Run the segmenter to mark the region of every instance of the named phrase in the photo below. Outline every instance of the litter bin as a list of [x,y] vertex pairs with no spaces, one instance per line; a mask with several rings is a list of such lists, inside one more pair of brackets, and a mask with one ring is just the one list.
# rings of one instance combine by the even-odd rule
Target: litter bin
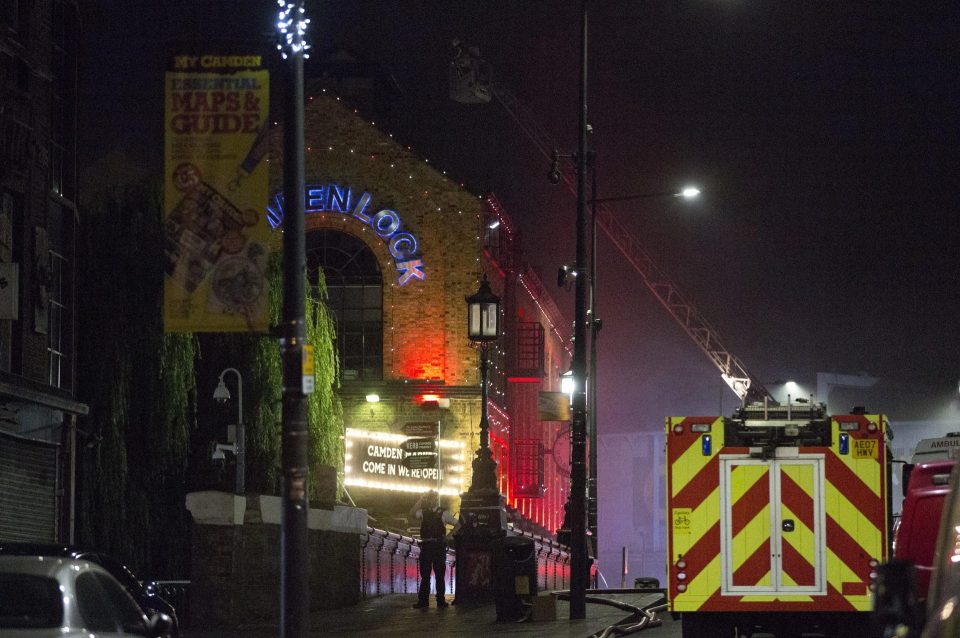
[[537,592],[537,564],[535,543],[531,538],[513,536],[502,539],[495,591],[497,621],[514,621],[524,618]]
[[659,589],[660,585],[658,579],[654,577],[637,577],[634,582],[634,589],[650,589],[654,590]]

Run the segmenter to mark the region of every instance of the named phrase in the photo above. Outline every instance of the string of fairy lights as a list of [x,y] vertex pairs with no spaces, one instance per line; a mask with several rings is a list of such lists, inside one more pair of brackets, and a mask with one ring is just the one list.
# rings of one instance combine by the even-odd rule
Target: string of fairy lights
[[[389,169],[406,173],[408,181],[416,180],[416,165],[410,165],[411,159],[427,170],[427,180],[443,179],[443,183],[437,190],[447,190],[451,182],[446,171],[431,166],[429,159],[416,157],[411,147],[397,144],[399,148],[407,150],[411,155],[388,157],[383,152],[367,155],[368,161],[385,161]],[[507,350],[498,342],[491,346],[490,358],[491,378],[488,383],[491,398],[505,405],[506,394],[502,383],[496,383],[497,378],[505,378],[506,370],[503,364]],[[377,247],[387,266],[395,265],[390,255],[385,241],[367,226],[356,221],[348,214],[327,212],[318,214],[329,219],[338,217],[345,227],[348,223],[355,229],[359,229],[367,244]],[[402,376],[403,371],[398,370],[395,354],[397,350],[396,324],[390,322],[389,332],[390,371],[393,376]],[[329,144],[323,147],[307,146],[305,150],[310,154],[317,152],[339,153],[360,158],[356,148],[348,146],[342,147]],[[442,213],[443,209],[433,197],[435,183],[417,184],[416,193],[427,200],[429,208]],[[474,195],[467,192],[469,196],[485,202],[493,211],[508,234],[513,232],[501,208],[492,198]],[[480,209],[475,215],[477,232],[474,236],[477,246],[475,261],[478,273],[482,271],[481,262],[483,236],[479,234],[482,218]],[[400,286],[395,282],[390,282],[389,286],[391,290],[389,307],[392,316],[396,316],[396,289]],[[424,295],[426,286],[417,286],[417,295]],[[457,216],[465,216],[463,208],[457,207]],[[480,278],[478,274],[472,283],[479,286]],[[543,310],[535,296],[531,294],[531,299]],[[408,201],[415,201],[416,197],[412,194],[407,196]],[[459,183],[460,190],[466,192],[465,184]],[[376,121],[370,121],[369,126],[376,128]],[[395,136],[391,133],[385,133],[391,140]],[[560,335],[551,321],[551,328]],[[438,376],[447,371],[438,369]],[[328,96],[340,102],[340,97]],[[545,318],[550,316],[544,312]],[[354,108],[353,113],[359,114]],[[504,334],[504,339],[510,335]],[[322,93],[327,94],[325,88]],[[415,215],[417,211],[410,211]]]
[[310,55],[306,52],[312,47],[306,42],[306,32],[311,19],[305,17],[305,9],[302,4],[298,7],[297,3],[284,0],[277,0],[279,11],[276,26],[280,39],[276,46],[283,59],[287,59],[291,55],[303,52],[303,58],[307,59]]
[[[308,51],[311,47],[306,38],[306,32],[311,20],[306,17],[302,2],[278,0],[279,11],[276,25],[280,38],[277,47],[284,60],[291,55],[301,54],[304,59],[309,58]],[[506,434],[509,430],[510,416],[499,406],[506,405],[505,383],[499,383],[494,380],[506,381],[506,370],[502,363],[506,357],[506,350],[500,345],[510,337],[505,331],[500,341],[489,344],[493,355],[489,360],[494,372],[488,380],[488,390],[492,390],[494,400],[488,404],[488,421],[499,433]],[[365,243],[377,249],[387,266],[394,265],[386,241],[366,226],[353,219],[354,232],[359,227]],[[542,305],[539,298],[520,274],[517,279],[569,354],[569,344],[555,325],[554,314]],[[499,228],[505,232],[509,240],[513,240],[513,228],[499,203],[494,197],[489,196],[484,199],[488,209],[493,215]],[[390,321],[390,372],[397,378],[397,361],[396,357],[397,341],[395,321]],[[476,272],[475,285],[479,286],[482,271],[481,254],[491,255],[484,250],[484,238],[477,233],[474,238],[477,243]],[[405,149],[412,154],[408,157],[398,156],[388,163],[391,170],[408,170],[407,179],[412,182],[414,178],[413,165],[406,169],[398,169],[397,164],[416,159],[409,144]],[[438,172],[444,181],[440,192],[449,192],[449,181],[446,170],[434,169],[427,158],[423,158],[423,165],[429,168],[428,175],[435,178]],[[391,320],[396,316],[397,282],[390,282],[390,306]],[[442,208],[434,199],[429,189],[417,189],[431,206],[442,213]],[[484,225],[479,208],[475,217],[478,232]],[[339,214],[341,224],[345,226],[352,216]],[[334,219],[338,213],[321,214],[320,219]],[[379,160],[383,153],[369,154],[370,161]],[[328,144],[324,150],[329,153],[338,151],[334,146]],[[426,286],[421,285],[416,288],[419,296],[423,296]],[[355,148],[346,148],[350,156],[357,156]],[[462,207],[457,207],[458,216],[465,216]],[[306,153],[314,153],[313,146],[306,146]],[[444,379],[447,370],[437,370]],[[458,494],[462,487],[462,483],[458,488],[451,491]],[[459,183],[460,189],[465,190],[464,183]],[[491,258],[498,271],[500,266]],[[408,200],[414,200],[414,195],[408,195]],[[369,126],[376,127],[375,122],[371,121]],[[388,134],[389,138],[393,140],[393,134]],[[424,211],[413,211],[415,215]],[[540,287],[536,281],[534,287]]]
[[[493,196],[478,196],[468,192],[463,183],[457,184],[441,169],[430,163],[429,159],[418,157],[410,146],[395,142],[392,153],[365,154],[348,145],[307,146],[305,150],[310,156],[317,153],[340,154],[339,160],[377,162],[377,172],[393,171],[407,178],[401,181],[412,184],[407,196],[407,202],[422,202],[406,210],[412,216],[422,215],[431,210],[442,214],[444,209],[436,199],[436,194],[449,193],[451,184],[459,186],[460,191],[484,203],[491,218],[499,221],[498,230],[505,233],[510,242],[515,238],[515,231],[503,208]],[[505,379],[506,343],[510,336],[506,331],[500,340],[490,345],[490,362],[491,372],[488,382],[488,419],[492,430],[505,434],[510,430],[510,417],[500,406],[506,405],[505,384],[495,382],[498,378]],[[325,212],[317,215],[323,227],[338,219],[342,227],[349,225],[352,234],[359,234],[367,244],[376,250],[386,267],[394,266],[387,242],[369,227],[348,214]],[[517,275],[522,289],[538,310],[543,321],[568,353],[572,353],[569,341],[559,329],[555,309],[541,302],[543,286],[532,273],[521,273]],[[472,285],[479,286],[482,269],[481,259],[484,254],[484,210],[480,205],[474,214],[477,270]],[[386,367],[395,379],[403,376],[396,354],[399,343],[396,322],[388,320],[389,330],[386,336],[390,361]],[[389,319],[397,316],[399,284],[392,280],[389,285]],[[393,141],[395,135],[378,130],[375,121],[364,122],[358,118],[356,124],[365,123]],[[463,205],[453,207],[447,206],[462,218],[472,213],[465,212]],[[416,293],[419,298],[425,294],[426,286],[417,284]],[[340,98],[322,90],[322,96],[342,102]],[[524,514],[534,514],[530,507],[523,507]],[[441,379],[447,370],[436,370]]]

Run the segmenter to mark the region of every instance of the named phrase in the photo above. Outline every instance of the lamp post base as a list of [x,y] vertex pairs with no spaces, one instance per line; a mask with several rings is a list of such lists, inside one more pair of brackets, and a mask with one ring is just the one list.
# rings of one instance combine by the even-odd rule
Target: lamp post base
[[490,602],[494,597],[498,558],[503,538],[506,534],[506,512],[501,502],[501,497],[496,489],[476,489],[472,488],[461,495],[461,506],[460,513],[462,525],[456,537],[457,568],[457,584],[455,604]]
[[472,462],[472,475],[471,486],[467,493],[472,493],[480,491],[498,493],[497,464],[493,459],[491,449],[482,447],[477,450],[474,460]]

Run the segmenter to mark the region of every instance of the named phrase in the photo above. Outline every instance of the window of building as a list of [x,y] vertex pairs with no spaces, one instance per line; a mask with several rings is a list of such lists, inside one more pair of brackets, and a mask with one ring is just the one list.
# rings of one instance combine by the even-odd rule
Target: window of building
[[545,330],[539,322],[520,322],[517,326],[517,369],[515,373],[520,376],[531,377],[544,377]]
[[544,447],[542,441],[535,439],[518,439],[513,442],[512,475],[512,492],[515,497],[536,498],[542,497],[544,490]]
[[63,274],[66,269],[66,258],[52,249],[50,253],[51,267],[51,285],[49,293],[49,363],[50,385],[58,388],[64,386],[64,361],[66,350],[64,338],[63,322],[68,310],[64,303]]
[[346,382],[379,380],[383,379],[383,279],[377,258],[362,240],[343,232],[332,230],[322,230],[309,233],[306,240],[308,272],[311,282],[316,282],[319,269],[325,274],[329,298],[328,304],[336,319],[336,334],[342,380]]
[[51,203],[49,210],[47,231],[49,239],[49,281],[47,285],[48,309],[48,326],[49,384],[55,388],[72,389],[71,363],[73,318],[70,303],[72,287],[70,245],[71,228],[68,224],[72,217],[72,213],[56,203]]

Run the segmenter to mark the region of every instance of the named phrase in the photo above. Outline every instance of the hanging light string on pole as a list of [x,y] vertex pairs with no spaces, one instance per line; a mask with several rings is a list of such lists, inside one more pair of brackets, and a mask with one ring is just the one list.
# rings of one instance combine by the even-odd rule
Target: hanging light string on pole
[[284,0],[277,0],[280,9],[276,26],[282,41],[277,43],[277,48],[280,52],[283,59],[287,59],[288,55],[302,53],[304,59],[309,58],[309,54],[305,52],[312,47],[305,38],[307,28],[310,23],[310,19],[305,17],[305,8],[302,2],[288,2]]

